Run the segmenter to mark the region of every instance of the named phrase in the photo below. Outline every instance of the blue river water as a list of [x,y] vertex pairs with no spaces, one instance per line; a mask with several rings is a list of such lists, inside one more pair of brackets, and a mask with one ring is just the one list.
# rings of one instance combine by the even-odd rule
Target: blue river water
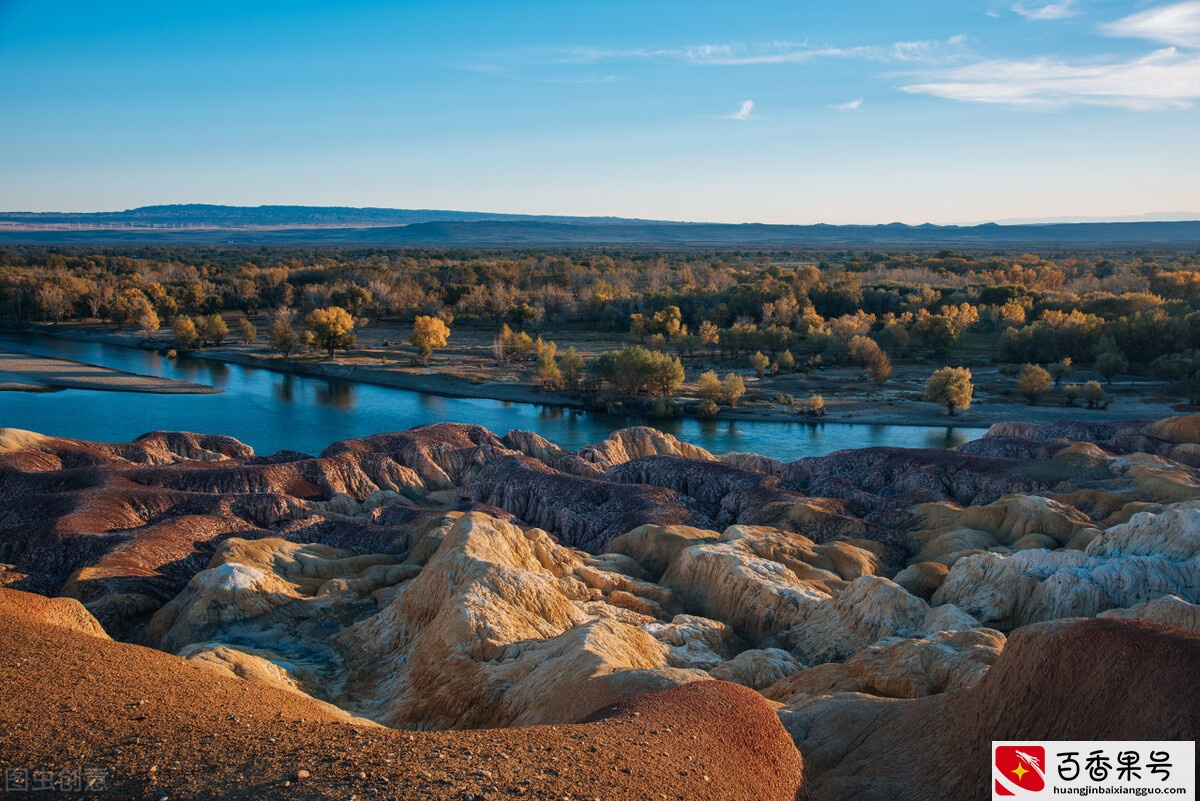
[[259,455],[288,449],[316,455],[335,441],[444,421],[483,425],[500,435],[512,429],[532,430],[569,451],[598,442],[620,427],[647,424],[715,453],[752,452],[787,461],[843,449],[883,445],[910,447],[950,447],[983,435],[985,429],[832,423],[748,421],[651,420],[545,405],[447,397],[338,379],[312,378],[203,359],[167,359],[156,352],[112,345],[14,333],[0,335],[0,349],[74,360],[130,372],[207,384],[223,390],[219,395],[165,395],[68,389],[50,393],[0,392],[0,427],[22,428],[50,435],[101,441],[129,441],[153,429],[228,434],[252,446]]

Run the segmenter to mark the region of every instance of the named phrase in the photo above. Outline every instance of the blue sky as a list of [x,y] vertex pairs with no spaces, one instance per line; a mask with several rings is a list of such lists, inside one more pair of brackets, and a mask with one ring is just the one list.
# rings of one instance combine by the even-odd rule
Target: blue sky
[[1114,2],[1107,0],[912,2],[524,2],[259,2],[151,3],[0,0],[0,208],[8,210],[112,210],[159,203],[353,205],[774,223],[962,222],[1034,218],[1117,217],[1159,212],[1200,212],[1200,2]]

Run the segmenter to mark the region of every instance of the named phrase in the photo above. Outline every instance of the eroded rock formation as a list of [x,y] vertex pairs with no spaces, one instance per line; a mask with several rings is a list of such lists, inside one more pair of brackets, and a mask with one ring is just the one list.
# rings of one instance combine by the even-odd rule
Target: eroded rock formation
[[[1019,691],[1082,711],[1140,703],[1162,711],[1162,699],[1145,688],[1119,699],[1107,685],[1081,678],[1077,696],[1060,679],[1035,692],[1025,671],[1072,670],[1088,636],[1099,638],[1151,672],[1163,654],[1191,653],[1200,615],[1200,422],[1182,418],[1151,423],[1005,425],[954,451],[873,448],[784,463],[747,454],[716,457],[648,428],[630,429],[572,455],[530,432],[493,433],[477,426],[442,424],[337,443],[317,457],[289,452],[261,457],[230,438],[157,431],[129,444],[88,443],[0,429],[0,586],[68,597],[48,600],[0,588],[0,611],[48,627],[148,644],[217,679],[330,705],[338,714],[401,729],[465,729],[577,723],[604,707],[665,689],[681,698],[716,677],[773,701],[807,761],[806,780],[819,798],[882,797],[902,778],[915,788],[908,797],[973,796],[957,777],[921,761],[908,739],[928,748],[983,742],[973,709],[992,710],[1016,737],[1084,729],[1022,727],[1001,695]],[[1177,690],[1200,678],[1194,663],[1162,673]],[[1170,732],[1135,709],[1128,735]]]

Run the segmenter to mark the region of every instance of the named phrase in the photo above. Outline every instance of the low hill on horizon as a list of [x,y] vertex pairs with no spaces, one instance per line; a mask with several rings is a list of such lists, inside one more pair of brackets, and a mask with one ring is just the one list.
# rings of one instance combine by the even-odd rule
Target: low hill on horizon
[[146,207],[118,212],[78,213],[38,212],[0,212],[0,243],[121,245],[138,244],[388,246],[399,247],[448,246],[567,246],[590,245],[736,246],[871,245],[918,246],[1117,245],[1200,246],[1200,221],[1166,221],[953,225],[827,225],[742,224],[662,221],[608,217],[546,216],[477,212],[336,207],[278,206],[245,207],[191,204]]

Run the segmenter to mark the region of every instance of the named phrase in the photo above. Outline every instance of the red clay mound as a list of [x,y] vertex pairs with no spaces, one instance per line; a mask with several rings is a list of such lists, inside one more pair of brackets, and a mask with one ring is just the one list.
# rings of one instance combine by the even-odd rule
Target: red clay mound
[[1058,621],[1024,627],[1012,635],[1000,659],[976,688],[910,701],[888,701],[849,696],[783,715],[783,722],[796,737],[806,763],[805,783],[817,799],[990,799],[990,742],[996,740],[1200,740],[1200,696],[1194,690],[1200,679],[1200,634],[1141,621],[1103,618]]
[[45,622],[9,591],[0,609],[0,762],[7,767],[57,771],[79,768],[81,776],[102,777],[109,796],[125,798],[346,798],[447,799],[520,797],[543,799],[709,799],[763,801],[794,799],[800,777],[800,757],[766,703],[752,691],[719,682],[697,683],[643,697],[609,710],[607,718],[579,725],[436,733],[405,732],[381,728],[300,695],[236,679],[157,651],[95,637]]

